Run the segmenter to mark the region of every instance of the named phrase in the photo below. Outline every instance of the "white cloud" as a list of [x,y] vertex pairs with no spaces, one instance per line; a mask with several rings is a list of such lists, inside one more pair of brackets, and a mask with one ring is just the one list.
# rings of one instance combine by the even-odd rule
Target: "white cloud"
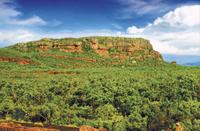
[[33,40],[35,40],[39,38],[37,34],[31,31],[24,29],[19,29],[15,30],[1,30],[0,33],[0,43],[4,43],[2,44],[7,45],[13,44],[17,42],[21,42],[24,41],[22,42]]
[[[199,33],[200,27],[200,5],[190,5],[188,6],[184,6],[177,8],[173,11],[171,11],[167,13],[162,17],[157,18],[155,21],[149,24],[143,28],[138,28],[134,26],[130,27],[127,29],[127,33],[132,35],[136,37],[144,37],[150,39],[155,49],[165,54],[187,55],[196,55],[200,56],[200,31]],[[138,31],[138,30],[142,30],[143,31]]]
[[169,10],[170,6],[168,6],[164,0],[150,0],[152,1],[146,0],[118,0],[121,5],[123,6],[122,10],[123,16],[121,17],[128,18],[129,18],[134,14],[142,15],[147,14],[153,14],[163,12]]
[[7,22],[7,23],[17,25],[29,25],[27,26],[35,25],[33,26],[40,25],[46,25],[46,22],[44,20],[37,16],[33,16],[33,17],[26,19],[22,20],[21,18],[21,20],[17,19],[11,19],[8,21]]
[[128,27],[127,32],[129,34],[136,34],[141,33],[145,30],[142,28],[138,28],[135,26],[130,26],[132,27]]
[[0,14],[0,19],[3,18],[15,17],[21,15],[21,12],[17,11],[14,6],[8,5],[8,3],[12,3],[12,1],[10,0],[1,0],[0,3],[0,11],[1,9]]
[[32,26],[41,25],[45,25],[46,23],[43,19],[38,16],[36,16],[36,15],[26,19],[21,19],[18,17],[23,15],[23,13],[19,11],[18,11],[14,5],[12,4],[14,4],[12,0],[1,0],[0,3],[0,23],[15,25]]
[[195,5],[193,6],[183,6],[174,10],[175,11],[171,11],[162,17],[161,18],[157,18],[154,22],[154,25],[162,24],[163,23],[167,23],[171,25],[172,26],[181,26],[179,25],[186,26],[195,26],[200,24],[200,13],[199,15],[200,10],[200,6],[199,5]]

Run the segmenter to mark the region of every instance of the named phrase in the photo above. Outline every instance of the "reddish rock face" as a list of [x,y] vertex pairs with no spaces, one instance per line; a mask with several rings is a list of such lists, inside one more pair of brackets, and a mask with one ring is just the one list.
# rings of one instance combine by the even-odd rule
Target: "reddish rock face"
[[98,129],[88,126],[81,126],[79,129],[79,131],[100,131]]
[[7,123],[1,123],[0,126],[0,131],[60,131],[57,129],[44,128],[40,127],[27,127],[23,126],[20,124],[15,124],[11,122]]
[[[144,39],[139,39],[123,38],[101,37],[91,37],[87,38],[76,39],[75,38],[62,40],[44,39],[36,42],[37,47],[36,49],[40,51],[46,51],[52,49],[57,49],[62,52],[80,53],[84,53],[85,49],[81,47],[86,43],[90,46],[90,47],[93,51],[94,52],[103,57],[112,57],[120,59],[126,59],[131,57],[135,59],[135,60],[142,61],[148,58],[155,59],[153,60],[163,61],[162,57],[159,52],[155,51],[149,41]],[[113,52],[110,51],[113,50]],[[117,52],[118,55],[116,55]]]
[[95,52],[101,56],[106,57],[110,56],[109,55],[108,49],[105,48],[100,46],[98,43],[98,40],[96,39],[91,39],[90,42],[91,44],[90,45],[91,47],[94,51]]
[[91,41],[91,45],[92,49],[97,50],[99,48],[98,43],[99,42],[95,39],[92,39]]
[[75,45],[70,45],[60,46],[58,47],[60,51],[65,52],[75,52],[79,53],[82,52],[82,49],[80,45],[79,45],[73,44]]
[[129,57],[125,54],[118,54],[120,53],[116,54],[116,52],[114,55],[114,53],[110,55],[112,58],[125,59],[126,59]]
[[156,51],[155,50],[152,56],[155,56],[153,57],[161,61],[162,59],[162,57],[160,53]]
[[183,128],[180,123],[176,123],[176,131],[183,131]]
[[16,62],[16,59],[12,58],[4,57],[0,57],[0,62]]
[[28,65],[29,63],[29,61],[27,60],[19,60],[17,63],[21,65]]
[[[92,39],[88,41],[91,43],[91,47],[94,51],[95,52],[101,56],[105,57],[109,57],[121,59],[126,59],[130,57],[132,57],[139,61],[144,61],[145,58],[151,58],[156,59],[160,61],[164,60],[162,58],[162,57],[159,52],[153,50],[153,49],[150,43],[146,43],[144,44],[141,42],[136,42],[124,43],[124,41],[117,41],[119,43],[115,43],[110,41],[105,41],[109,43],[103,45],[106,47],[102,47],[102,43],[99,43],[97,39]],[[113,49],[118,51],[118,53],[109,53],[108,49]],[[137,52],[143,52],[143,54],[139,55],[134,54]]]
[[109,55],[109,53],[107,49],[103,48],[100,48],[94,51],[101,56],[106,57],[110,56]]
[[59,45],[58,43],[56,44],[52,44],[48,45],[40,44],[42,45],[39,44],[37,48],[37,50],[42,51],[47,51],[51,49],[58,49],[63,52],[78,52],[76,53],[81,52],[82,52],[82,49],[80,44],[76,44],[64,45]]
[[108,130],[104,128],[100,128],[102,129],[99,129],[99,131],[106,131]]
[[0,57],[0,62],[14,62],[20,65],[25,65],[30,64],[30,61],[26,59],[20,59],[14,58],[4,57]]
[[78,127],[62,126],[55,126],[43,127],[39,127],[31,126],[30,124],[25,126],[26,125],[18,123],[10,122],[2,122],[4,123],[0,123],[0,131],[61,131],[59,130],[68,131],[108,131],[104,128],[98,129],[88,126],[85,125],[78,128]]

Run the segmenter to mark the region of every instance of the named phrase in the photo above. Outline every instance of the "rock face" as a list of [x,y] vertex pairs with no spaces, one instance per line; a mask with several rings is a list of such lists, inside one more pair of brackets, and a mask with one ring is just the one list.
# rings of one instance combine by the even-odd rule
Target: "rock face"
[[52,49],[58,49],[63,52],[82,52],[82,49],[80,44],[76,44],[76,43],[69,45],[61,45],[59,44],[49,45],[45,43],[40,43],[37,48],[39,51],[46,51]]
[[46,128],[38,127],[31,127],[23,126],[20,124],[18,124],[10,122],[8,123],[1,123],[0,126],[0,131],[60,131],[57,129]]
[[79,131],[99,131],[99,130],[89,126],[81,126],[79,129]]
[[[162,60],[162,58],[159,52],[154,51],[149,41],[143,39],[139,41],[139,40],[137,41],[134,39],[127,40],[126,38],[123,39],[117,38],[113,42],[113,40],[108,38],[103,40],[104,41],[100,40],[99,41],[102,41],[102,42],[98,42],[98,39],[97,38],[93,38],[88,40],[91,44],[93,46],[91,46],[94,51],[101,56],[108,57],[123,59],[126,59],[132,57],[137,60],[142,61],[146,58],[151,58],[159,60]],[[101,43],[103,42],[105,44],[103,44]]]
[[32,123],[28,123],[27,125],[27,123],[13,122],[1,122],[0,125],[0,131],[108,131],[104,128],[100,129],[92,128],[94,127],[84,125],[79,127],[62,126],[49,126],[51,125],[44,127],[46,126],[36,126]]
[[183,131],[183,128],[180,123],[176,123],[176,131]]
[[19,44],[15,47],[22,49],[26,51],[29,50],[30,47],[34,47],[35,50],[43,52],[49,50],[56,49],[62,52],[83,53],[89,51],[91,51],[103,57],[109,58],[126,59],[130,58],[135,60],[138,61],[143,61],[146,59],[151,59],[161,61],[163,61],[162,57],[159,52],[155,51],[149,41],[141,38],[133,38],[113,37],[86,37],[84,38],[76,38],[56,39],[42,39],[38,41],[21,44]]
[[0,62],[14,62],[20,65],[27,65],[31,62],[29,60],[25,59],[9,58],[10,57],[0,57]]

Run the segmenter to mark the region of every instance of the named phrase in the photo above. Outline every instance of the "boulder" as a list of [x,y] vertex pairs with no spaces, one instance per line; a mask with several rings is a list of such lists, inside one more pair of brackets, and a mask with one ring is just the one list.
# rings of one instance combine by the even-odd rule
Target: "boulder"
[[176,123],[176,131],[183,131],[183,128],[180,123]]
[[90,126],[88,126],[84,125],[80,127],[79,130],[80,131],[99,131],[99,129],[94,128]]

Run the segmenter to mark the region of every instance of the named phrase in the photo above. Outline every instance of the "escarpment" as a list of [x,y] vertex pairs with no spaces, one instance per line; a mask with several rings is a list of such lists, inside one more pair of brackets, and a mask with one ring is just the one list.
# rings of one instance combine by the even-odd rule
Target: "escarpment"
[[48,51],[49,50],[57,50],[61,52],[78,53],[87,53],[87,52],[91,53],[95,53],[102,57],[108,58],[125,59],[132,59],[138,61],[143,61],[147,59],[151,59],[161,61],[163,61],[162,57],[160,53],[154,50],[152,46],[148,40],[141,38],[133,38],[113,37],[85,37],[81,38],[75,38],[55,39],[49,39],[45,38],[38,41],[25,43],[21,43],[14,46],[16,48],[20,50],[27,51],[34,49],[35,51],[44,52]]

